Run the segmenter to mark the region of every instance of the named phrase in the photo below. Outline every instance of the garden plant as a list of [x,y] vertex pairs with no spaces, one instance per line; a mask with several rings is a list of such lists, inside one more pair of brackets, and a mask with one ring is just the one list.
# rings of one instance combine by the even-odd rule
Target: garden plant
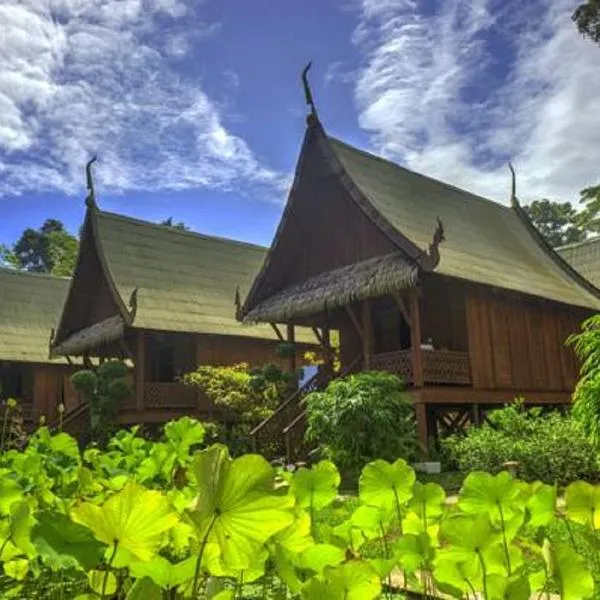
[[551,592],[567,600],[593,598],[600,523],[600,487],[577,481],[567,487],[564,508],[558,508],[555,486],[518,481],[505,471],[495,475],[475,471],[467,476],[456,503],[447,503],[443,489],[434,483],[421,484],[406,461],[373,460],[361,471],[358,497],[350,501],[338,497],[340,476],[334,463],[325,460],[309,468],[275,469],[262,456],[249,454],[232,459],[225,445],[204,446],[204,425],[187,417],[167,424],[162,438],[154,443],[137,436],[137,429],[119,431],[103,449],[92,446],[81,452],[75,440],[65,433],[51,434],[46,427],[38,429],[24,449],[3,451],[0,462],[0,597],[7,598],[169,600],[177,599],[296,598],[308,600],[362,600],[403,597],[406,586],[425,598],[441,597],[525,600],[532,596],[546,599]]

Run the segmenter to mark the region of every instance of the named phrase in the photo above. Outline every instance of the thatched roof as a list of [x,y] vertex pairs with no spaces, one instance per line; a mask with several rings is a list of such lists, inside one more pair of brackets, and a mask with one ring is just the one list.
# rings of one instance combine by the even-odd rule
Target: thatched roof
[[248,313],[246,320],[250,322],[284,322],[292,318],[318,313],[329,310],[371,297],[376,297],[392,293],[415,285],[417,281],[418,271],[416,266],[398,253],[377,257],[320,274],[277,293],[261,303]]
[[49,348],[51,332],[56,325],[68,289],[69,279],[42,274],[0,268],[0,360],[39,363],[55,362],[66,363],[64,358],[57,361],[49,361]]
[[557,248],[557,252],[577,271],[594,285],[600,288],[600,235],[581,242],[567,245]]
[[52,355],[80,355],[90,348],[96,348],[108,345],[118,340],[123,338],[125,325],[123,320],[120,315],[114,315],[77,332],[52,349]]

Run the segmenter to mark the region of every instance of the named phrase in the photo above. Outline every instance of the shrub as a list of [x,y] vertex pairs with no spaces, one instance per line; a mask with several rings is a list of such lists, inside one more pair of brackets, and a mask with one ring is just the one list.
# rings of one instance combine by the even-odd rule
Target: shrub
[[416,455],[418,447],[414,412],[400,379],[394,375],[380,372],[365,372],[332,381],[323,392],[314,392],[306,397],[308,427],[306,433],[306,440],[310,443],[316,443],[324,456],[336,462],[348,476],[354,477],[366,463],[376,458],[394,460],[398,458],[413,459]]
[[491,412],[488,416],[490,423],[477,428],[471,428],[465,436],[453,436],[442,441],[443,448],[461,471],[479,470],[494,473],[500,472],[507,461],[518,461],[517,472],[520,478],[530,481],[539,480],[549,483],[565,484],[578,479],[595,479],[599,472],[595,449],[570,415],[565,416],[556,411],[544,415],[539,408],[524,409],[521,400],[512,405]]

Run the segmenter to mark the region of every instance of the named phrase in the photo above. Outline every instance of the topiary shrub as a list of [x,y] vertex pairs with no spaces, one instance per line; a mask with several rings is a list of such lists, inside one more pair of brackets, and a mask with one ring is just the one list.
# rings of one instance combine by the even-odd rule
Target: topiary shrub
[[528,481],[540,480],[549,483],[567,484],[578,479],[595,480],[599,474],[598,460],[594,447],[571,416],[560,414],[557,410],[543,415],[539,408],[524,408],[522,399],[509,406],[490,412],[488,416],[489,422],[478,428],[470,428],[465,436],[454,435],[441,442],[443,449],[452,462],[463,472],[476,470],[497,473],[504,469],[503,464],[509,461],[517,461],[517,476]]
[[348,478],[354,479],[365,464],[377,458],[393,461],[400,457],[412,461],[418,453],[415,414],[401,379],[392,374],[380,372],[363,372],[344,378],[333,380],[324,391],[309,394],[306,399],[308,425],[305,436],[309,444],[318,445],[322,455],[335,462]]

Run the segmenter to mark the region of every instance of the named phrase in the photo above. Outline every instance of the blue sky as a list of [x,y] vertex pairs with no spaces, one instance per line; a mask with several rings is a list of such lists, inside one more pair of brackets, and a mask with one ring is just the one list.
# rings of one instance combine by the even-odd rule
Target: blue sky
[[94,153],[99,157],[95,174],[98,201],[101,208],[154,221],[171,216],[200,231],[268,245],[280,217],[304,131],[305,106],[298,74],[308,60],[314,60],[311,81],[322,122],[330,133],[420,171],[506,203],[508,196],[507,158],[513,160],[518,172],[518,192],[523,200],[546,197],[576,201],[579,190],[600,180],[598,164],[600,97],[600,48],[579,37],[569,17],[576,3],[565,0],[335,0],[327,1],[257,0],[7,0],[0,7],[0,21],[10,26],[0,43],[0,243],[12,243],[26,226],[38,226],[48,217],[60,218],[74,233],[82,222],[85,191],[84,164]]

